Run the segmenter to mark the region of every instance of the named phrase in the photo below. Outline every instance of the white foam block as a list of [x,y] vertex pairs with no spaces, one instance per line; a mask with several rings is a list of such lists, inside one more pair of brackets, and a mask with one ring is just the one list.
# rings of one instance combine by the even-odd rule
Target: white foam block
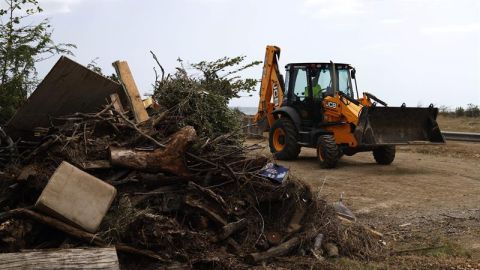
[[109,208],[116,194],[116,189],[112,186],[64,161],[56,170],[52,176],[35,204],[35,208],[41,211],[78,226],[92,233],[96,232],[102,220]]

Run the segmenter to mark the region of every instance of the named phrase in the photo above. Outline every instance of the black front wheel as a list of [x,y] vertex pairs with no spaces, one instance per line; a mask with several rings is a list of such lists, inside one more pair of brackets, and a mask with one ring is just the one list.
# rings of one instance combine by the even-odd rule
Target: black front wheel
[[392,163],[394,160],[396,151],[395,146],[381,146],[373,150],[373,154],[374,158],[378,164],[384,165],[388,165]]
[[333,135],[322,135],[318,137],[317,148],[317,155],[321,168],[332,168],[336,167],[337,163],[341,156],[339,147],[338,146]]
[[297,130],[295,126],[292,121],[288,118],[278,118],[274,123],[270,129],[269,138],[269,142],[270,150],[273,154],[276,159],[283,160],[289,160],[296,159],[300,152],[301,148],[297,141],[298,135]]

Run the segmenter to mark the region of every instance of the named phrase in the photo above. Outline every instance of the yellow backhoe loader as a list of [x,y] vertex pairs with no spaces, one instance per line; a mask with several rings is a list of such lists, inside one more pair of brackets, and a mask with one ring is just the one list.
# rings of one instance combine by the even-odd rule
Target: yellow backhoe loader
[[366,91],[360,98],[358,94],[355,69],[350,64],[336,63],[295,63],[287,64],[285,81],[279,71],[278,62],[280,55],[280,48],[273,46],[267,46],[263,70],[258,111],[255,117],[255,122],[269,132],[269,147],[276,159],[289,160],[297,158],[302,147],[316,148],[319,162],[323,168],[334,168],[342,155],[353,155],[359,152],[372,151],[377,164],[391,164],[395,157],[395,145],[414,144],[441,144],[445,142],[436,121],[438,110],[431,105],[427,108],[407,107],[404,104],[400,107],[388,107],[386,103]]

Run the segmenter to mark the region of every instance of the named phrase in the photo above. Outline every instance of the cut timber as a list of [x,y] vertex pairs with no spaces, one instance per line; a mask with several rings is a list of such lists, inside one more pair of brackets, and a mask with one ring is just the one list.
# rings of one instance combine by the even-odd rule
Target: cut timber
[[124,167],[132,169],[153,172],[161,172],[161,171],[173,173],[180,176],[188,176],[190,175],[183,161],[183,156],[189,143],[195,140],[196,134],[194,127],[186,126],[170,137],[170,141],[164,149],[157,149],[153,151],[143,151],[132,149],[110,147],[110,158],[112,165]]
[[294,237],[289,240],[277,246],[271,248],[264,252],[256,253],[252,253],[245,258],[250,262],[253,263],[265,260],[270,258],[284,255],[291,251],[294,248],[300,243],[300,238],[298,237]]
[[149,119],[148,113],[145,108],[139,92],[134,80],[131,72],[127,62],[125,61],[117,61],[112,64],[114,67],[124,89],[128,98],[128,102],[130,103],[130,108],[134,115],[134,117],[137,123],[143,122]]
[[116,194],[116,190],[114,187],[66,162],[62,162],[51,177],[45,188],[35,204],[35,208],[41,211],[76,225],[90,232],[95,232],[100,224],[111,204]]
[[34,269],[94,269],[117,270],[119,269],[119,264],[115,248],[77,248],[73,249],[45,250],[38,250],[26,252],[14,253],[6,253],[0,254],[0,270],[21,269],[27,270]]

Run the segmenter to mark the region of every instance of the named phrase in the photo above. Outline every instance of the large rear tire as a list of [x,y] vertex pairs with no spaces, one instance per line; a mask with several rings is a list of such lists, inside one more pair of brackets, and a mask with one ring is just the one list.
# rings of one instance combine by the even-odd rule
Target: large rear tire
[[273,154],[276,159],[281,160],[292,160],[297,158],[301,150],[301,148],[298,142],[298,133],[296,128],[293,122],[288,118],[278,118],[274,123],[270,129],[269,138],[269,142],[270,150]]
[[317,157],[322,168],[332,168],[336,167],[338,161],[341,156],[339,148],[335,140],[334,136],[330,135],[320,135],[318,139],[317,146]]
[[395,146],[382,146],[373,150],[373,154],[374,158],[378,164],[384,165],[388,165],[392,163],[394,160],[396,151]]

